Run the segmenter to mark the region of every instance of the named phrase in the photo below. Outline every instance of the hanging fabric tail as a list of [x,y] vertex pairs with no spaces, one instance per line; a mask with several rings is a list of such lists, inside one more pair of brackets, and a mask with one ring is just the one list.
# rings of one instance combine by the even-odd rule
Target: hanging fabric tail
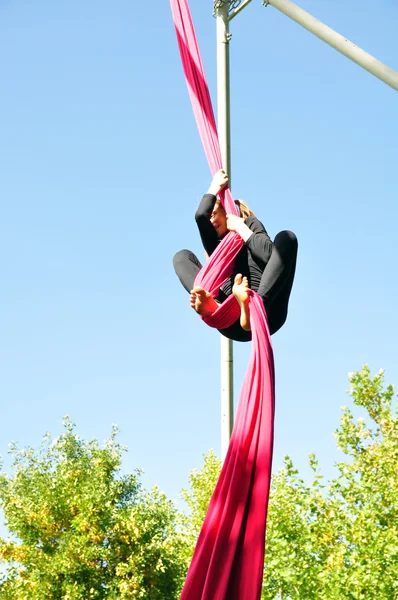
[[[234,427],[227,455],[199,537],[180,600],[260,600],[264,563],[265,529],[271,475],[274,411],[274,371],[273,356],[266,314],[262,300],[255,292],[250,293],[250,308],[252,335],[252,348],[248,368],[242,388]],[[220,150],[212,106],[187,0],[170,0],[185,74],[195,116],[210,168],[213,173],[222,166]],[[215,295],[223,281],[231,274],[235,257],[242,245],[242,239],[236,234],[229,233],[223,240],[201,271],[195,283],[202,286]],[[237,213],[231,194],[228,189],[223,200],[227,213]],[[227,325],[229,316],[222,313],[223,302],[214,326],[221,328]],[[235,300],[231,297],[228,303],[233,307]]]
[[260,600],[264,566],[265,528],[271,472],[273,437],[274,405],[274,369],[268,327],[261,298],[254,293],[250,301],[252,332],[252,349],[247,371],[240,395],[238,410],[228,452],[199,537],[180,600]]

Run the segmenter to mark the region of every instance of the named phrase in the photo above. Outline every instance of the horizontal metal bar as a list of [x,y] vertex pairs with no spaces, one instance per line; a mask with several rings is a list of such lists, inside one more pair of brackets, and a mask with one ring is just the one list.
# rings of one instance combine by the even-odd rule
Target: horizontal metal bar
[[241,12],[252,0],[244,0],[246,1],[242,4],[229,15],[228,20],[229,22]]
[[398,91],[398,73],[369,54],[338,33],[333,30],[289,0],[264,0],[264,6],[271,5],[299,24],[344,55],[394,89]]

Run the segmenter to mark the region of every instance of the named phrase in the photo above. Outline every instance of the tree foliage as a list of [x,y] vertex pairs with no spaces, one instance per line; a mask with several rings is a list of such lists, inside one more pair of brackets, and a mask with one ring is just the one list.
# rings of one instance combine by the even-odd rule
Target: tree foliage
[[[205,455],[202,469],[191,472],[188,489],[181,491],[189,511],[182,513],[156,488],[146,492],[140,484],[140,472],[120,476],[122,449],[116,442],[116,428],[104,448],[95,441],[85,442],[77,437],[70,421],[66,419],[64,432],[56,441],[46,436],[40,451],[11,449],[14,460],[12,475],[0,474],[0,501],[12,539],[0,541],[0,560],[8,566],[0,581],[0,600],[42,600],[51,599],[76,600],[119,599],[178,600],[184,578],[221,466],[220,461],[212,451]],[[343,409],[340,425],[334,435],[344,458],[337,465],[337,476],[328,482],[324,481],[316,457],[310,454],[309,462],[314,476],[304,481],[289,456],[285,458],[284,467],[273,476],[267,527],[267,542],[262,599],[267,600],[398,600],[398,423],[392,386],[385,386],[383,371],[372,377],[366,365],[360,372],[350,375],[350,393],[355,407]]]
[[185,543],[183,536],[177,532],[177,510],[157,488],[148,493],[141,488],[138,471],[133,474],[119,476],[122,448],[115,440],[117,430],[113,429],[111,437],[102,449],[96,440],[86,443],[75,434],[73,424],[66,418],[64,434],[52,441],[49,435],[45,437],[40,451],[20,450],[15,445],[10,449],[14,459],[12,476],[0,474],[0,497],[8,528],[14,538],[0,541],[0,559],[9,565],[0,585],[0,598],[6,600],[41,600],[51,598],[69,600],[125,599],[130,598],[156,599],[173,598],[181,585],[186,565],[179,560]]
[[194,469],[189,476],[189,489],[182,489],[181,496],[185,501],[189,510],[182,518],[186,535],[187,544],[186,551],[186,558],[189,561],[193,553],[208,507],[212,495],[220,473],[221,467],[221,462],[212,449],[204,456],[204,463],[201,470]]
[[355,418],[351,410],[344,407],[339,429],[335,432],[338,448],[345,454],[345,459],[337,464],[338,477],[324,484],[315,456],[310,454],[310,465],[314,474],[312,483],[308,484],[301,478],[288,457],[282,470],[273,477],[268,526],[263,598],[267,600],[283,599],[330,600],[393,600],[398,598],[398,422],[396,410],[392,405],[394,391],[391,385],[384,387],[384,374],[382,370],[372,378],[368,367],[364,366],[361,372],[350,375],[350,393],[355,405],[366,411],[367,420],[363,417]]

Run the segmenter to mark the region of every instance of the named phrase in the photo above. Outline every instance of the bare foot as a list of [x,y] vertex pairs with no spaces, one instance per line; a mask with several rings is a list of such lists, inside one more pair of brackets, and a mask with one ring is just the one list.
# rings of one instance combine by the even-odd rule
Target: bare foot
[[199,286],[195,286],[190,293],[190,304],[192,308],[194,308],[197,313],[202,316],[205,317],[212,315],[218,307],[218,304],[211,294]]
[[241,273],[235,276],[234,284],[232,290],[232,291],[241,308],[240,324],[243,330],[247,331],[251,330],[250,320],[249,301],[249,294],[250,290],[247,277],[242,277]]

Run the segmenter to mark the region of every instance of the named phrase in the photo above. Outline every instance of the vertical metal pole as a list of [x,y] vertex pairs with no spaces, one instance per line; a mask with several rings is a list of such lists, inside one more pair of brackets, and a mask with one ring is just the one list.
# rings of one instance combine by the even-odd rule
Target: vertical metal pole
[[[231,165],[230,142],[230,96],[229,73],[229,25],[228,21],[229,3],[227,2],[217,10],[216,17],[217,41],[217,84],[218,118],[218,134],[220,143],[223,166],[229,176],[229,186],[231,186]],[[233,345],[231,340],[221,336],[221,448],[222,460],[226,455],[231,435],[233,423]]]

